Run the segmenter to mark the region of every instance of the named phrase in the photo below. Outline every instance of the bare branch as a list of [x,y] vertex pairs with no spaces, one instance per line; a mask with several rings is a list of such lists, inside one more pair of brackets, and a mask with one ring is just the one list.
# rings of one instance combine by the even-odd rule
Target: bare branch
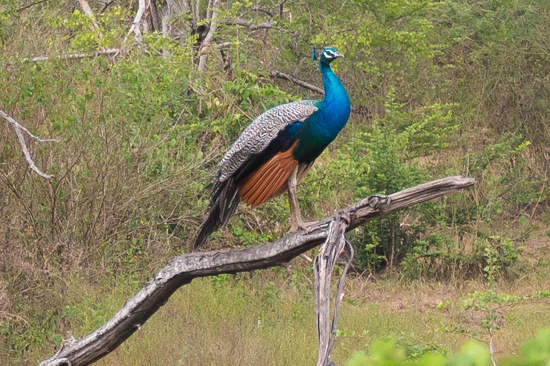
[[[251,11],[260,12],[265,14],[272,18],[274,17],[273,13],[267,10],[261,5],[260,5],[257,4],[252,6]],[[243,16],[250,12],[249,11],[245,11],[245,12],[240,15]]]
[[230,47],[233,43],[234,42],[226,42],[218,44],[211,46],[214,48],[218,49]]
[[273,70],[269,71],[269,76],[275,78],[285,79],[305,88],[318,93],[324,95],[324,90],[318,87],[296,78],[290,74],[286,74],[276,70]]
[[122,44],[124,45],[126,42],[130,34],[134,33],[135,37],[138,42],[141,42],[141,38],[140,25],[141,21],[146,9],[146,1],[144,0],[139,0],[139,5],[137,13],[135,18],[129,31],[127,35],[124,39]]
[[201,50],[201,54],[199,60],[198,70],[205,73],[206,69],[208,56],[208,52],[205,52],[210,48],[216,32],[217,30],[217,21],[218,13],[220,5],[220,0],[213,0],[213,7],[211,15],[211,19],[210,28],[207,35],[202,43]]
[[235,25],[245,27],[251,30],[268,29],[275,29],[284,31],[288,31],[287,29],[279,27],[273,26],[272,22],[270,21],[266,21],[255,24],[254,23],[243,18],[238,18],[236,19],[223,21],[225,25]]
[[[80,53],[61,55],[56,56],[56,58],[63,59],[78,59],[88,57],[97,57],[101,55],[110,55],[119,53],[122,51],[119,49],[106,49],[102,50],[96,51],[92,53]],[[31,58],[26,58],[22,61],[29,61],[33,62],[42,61],[47,61],[52,58],[48,56],[38,56]]]
[[204,49],[199,52],[200,55],[206,54],[210,52],[212,49],[216,49],[217,50],[229,47],[234,43],[230,42],[224,42],[224,43],[213,45],[211,45],[208,49]]
[[99,13],[102,14],[103,14],[108,7],[112,4],[113,4],[115,0],[108,0],[110,1],[106,1],[101,9]]
[[49,1],[50,0],[42,0],[24,6],[16,10],[16,12],[21,13],[25,10],[33,6]]
[[207,22],[211,20],[212,16],[213,7],[212,2],[214,0],[208,0],[207,11],[205,20],[207,21]]
[[56,142],[56,140],[50,139],[41,139],[37,137],[20,124],[14,119],[1,110],[0,111],[0,116],[6,120],[11,123],[14,128],[17,135],[18,139],[20,145],[26,160],[30,168],[36,173],[40,176],[46,179],[50,179],[53,178],[53,175],[49,175],[44,173],[37,167],[32,158],[26,144],[23,134],[23,132],[27,133],[31,137],[36,140],[40,142]]
[[193,8],[192,10],[193,16],[193,26],[195,29],[198,25],[201,19],[200,16],[200,0],[196,0],[196,2],[193,2],[193,0],[190,0],[191,4]]
[[[324,90],[318,87],[308,83],[289,74],[283,73],[277,70],[269,70],[269,76],[273,78],[278,78],[287,80],[314,92],[324,95]],[[353,107],[352,105],[351,112],[366,115],[364,107]]]
[[91,8],[87,0],[78,0],[81,6],[84,13],[91,19],[93,26],[92,25],[92,30],[97,31],[99,31],[99,26],[95,19],[95,17]]
[[279,16],[281,20],[283,18],[284,6],[284,5],[287,1],[288,0],[283,0],[279,5]]
[[195,278],[217,275],[223,273],[234,273],[267,268],[288,261],[322,243],[328,238],[332,222],[348,222],[345,226],[339,225],[333,229],[348,231],[364,223],[399,209],[442,196],[471,186],[475,183],[475,179],[456,176],[437,180],[389,195],[390,203],[373,207],[373,198],[367,198],[345,209],[339,213],[323,220],[304,231],[288,234],[277,241],[256,247],[219,252],[197,252],[175,257],[143,288],[132,298],[106,323],[100,328],[82,339],[68,341],[54,356],[43,361],[39,366],[50,366],[62,364],[76,366],[88,365],[110,353],[142,326],[169,298],[180,287],[189,283]]

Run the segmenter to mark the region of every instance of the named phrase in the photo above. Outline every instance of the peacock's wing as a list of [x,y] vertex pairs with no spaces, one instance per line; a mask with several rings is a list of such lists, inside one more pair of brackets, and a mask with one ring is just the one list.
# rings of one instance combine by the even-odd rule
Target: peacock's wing
[[250,157],[263,151],[277,136],[279,132],[290,124],[298,121],[302,122],[318,110],[318,101],[312,100],[304,100],[280,105],[265,112],[259,116],[244,130],[219,163],[219,174],[218,181],[222,182],[232,176]]
[[226,224],[236,210],[241,198],[239,192],[243,194],[243,199],[252,206],[257,205],[276,194],[284,180],[282,169],[286,169],[287,177],[292,169],[291,164],[297,165],[289,150],[295,139],[290,136],[296,127],[318,110],[318,101],[309,100],[285,104],[272,108],[256,118],[240,135],[220,162],[218,178],[215,182],[207,210],[209,215],[203,223],[195,241],[189,248],[193,251],[203,245],[209,235]]

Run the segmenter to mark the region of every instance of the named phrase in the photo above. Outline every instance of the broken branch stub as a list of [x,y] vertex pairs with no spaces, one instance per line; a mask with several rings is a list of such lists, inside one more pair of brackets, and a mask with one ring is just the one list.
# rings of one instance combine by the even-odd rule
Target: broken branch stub
[[345,228],[346,232],[360,225],[394,211],[429,200],[472,186],[476,181],[472,178],[456,176],[440,179],[398,192],[389,196],[390,201],[373,208],[368,198],[348,207],[340,212],[313,225],[304,230],[288,234],[276,241],[255,247],[218,252],[197,252],[175,257],[151,280],[113,316],[110,320],[97,330],[82,339],[67,341],[55,355],[43,361],[40,366],[68,365],[75,366],[89,365],[110,353],[142,326],[169,298],[176,290],[196,278],[228,273],[244,272],[271,267],[286,262],[326,241],[329,235],[331,222],[341,220],[348,223]]

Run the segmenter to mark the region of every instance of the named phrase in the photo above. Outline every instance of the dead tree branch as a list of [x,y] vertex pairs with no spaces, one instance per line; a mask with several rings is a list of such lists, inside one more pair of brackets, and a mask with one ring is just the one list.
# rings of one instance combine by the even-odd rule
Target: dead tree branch
[[196,278],[217,275],[223,273],[233,273],[263,269],[288,261],[326,241],[329,236],[333,222],[348,222],[345,226],[339,225],[331,230],[348,231],[366,222],[403,208],[426,201],[472,186],[476,180],[457,176],[437,180],[389,195],[390,203],[372,206],[375,199],[367,198],[312,226],[306,230],[288,234],[277,241],[256,247],[219,252],[197,252],[175,257],[142,289],[132,298],[106,323],[96,331],[79,340],[69,340],[54,356],[43,361],[40,366],[66,365],[77,366],[88,365],[110,353],[142,326],[169,298],[180,287],[189,283]]
[[[289,74],[283,73],[277,70],[272,70],[268,72],[269,77],[282,79],[290,81],[300,86],[317,93],[324,95],[324,90],[314,85],[308,83]],[[357,113],[362,114],[361,107],[357,108],[352,106],[351,111],[353,113]]]
[[[113,55],[121,52],[121,49],[105,49],[103,50],[96,51],[92,53],[79,53],[60,55],[56,56],[57,58],[62,59],[79,59],[87,57],[97,57],[101,55]],[[52,58],[49,56],[39,56],[28,59],[30,58],[27,58],[22,61],[29,61],[33,62],[42,61],[47,61]]]
[[286,74],[276,70],[272,70],[270,71],[269,72],[269,76],[273,78],[278,78],[287,80],[305,88],[320,94],[324,95],[324,90],[318,87],[296,78],[290,74]]
[[24,6],[16,10],[17,13],[21,13],[25,10],[33,6],[49,1],[50,0],[42,0],[35,2]]
[[53,178],[53,175],[49,175],[42,172],[36,165],[33,160],[27,147],[23,133],[24,132],[29,136],[34,139],[40,142],[56,142],[56,140],[50,139],[41,139],[34,135],[28,130],[20,124],[14,119],[1,110],[0,111],[0,116],[10,123],[14,128],[17,135],[18,139],[20,145],[26,160],[30,168],[36,173],[45,179],[49,179]]

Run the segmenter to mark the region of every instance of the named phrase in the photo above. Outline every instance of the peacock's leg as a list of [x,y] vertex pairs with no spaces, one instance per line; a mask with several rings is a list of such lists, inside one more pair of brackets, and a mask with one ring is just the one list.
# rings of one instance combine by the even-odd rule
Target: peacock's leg
[[296,189],[298,182],[298,174],[300,167],[299,164],[292,172],[289,177],[288,182],[288,192],[291,215],[291,226],[290,231],[292,232],[296,231],[300,229],[305,229],[309,226],[313,224],[317,223],[317,221],[312,221],[308,222],[303,220],[300,209],[297,196]]

